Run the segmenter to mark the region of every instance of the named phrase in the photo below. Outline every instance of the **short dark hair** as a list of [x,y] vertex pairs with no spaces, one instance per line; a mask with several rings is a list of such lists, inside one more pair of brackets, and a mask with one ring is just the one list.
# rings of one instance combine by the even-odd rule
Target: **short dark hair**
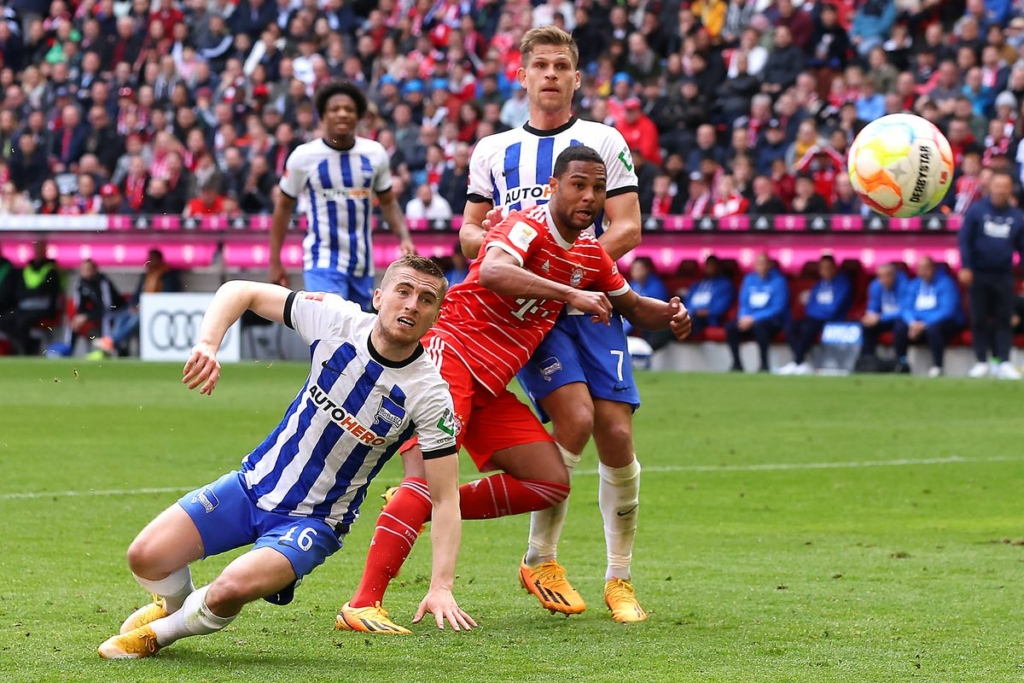
[[348,81],[335,81],[330,81],[319,88],[315,95],[315,105],[318,116],[322,119],[326,111],[328,100],[337,95],[345,95],[351,98],[356,106],[357,115],[361,117],[367,112],[368,104],[365,94],[358,86]]
[[558,156],[555,162],[552,175],[557,178],[561,176],[565,173],[572,162],[593,162],[605,166],[604,160],[596,150],[585,145],[572,145],[561,152]]

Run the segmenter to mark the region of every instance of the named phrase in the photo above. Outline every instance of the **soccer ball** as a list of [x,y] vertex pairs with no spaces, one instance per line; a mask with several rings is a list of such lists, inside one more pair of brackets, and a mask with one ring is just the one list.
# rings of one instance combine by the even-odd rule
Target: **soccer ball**
[[864,203],[879,213],[891,217],[908,217],[920,215],[932,210],[942,201],[953,180],[953,155],[948,141],[935,125],[923,118],[910,114],[892,114],[873,121],[865,126],[855,139],[849,153],[848,170],[852,185]]

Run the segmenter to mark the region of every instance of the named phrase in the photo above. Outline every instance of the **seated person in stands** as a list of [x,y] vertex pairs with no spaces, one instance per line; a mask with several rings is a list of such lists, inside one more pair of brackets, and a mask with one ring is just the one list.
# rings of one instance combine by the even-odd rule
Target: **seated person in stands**
[[691,336],[698,334],[710,326],[722,326],[723,316],[727,313],[735,298],[735,288],[731,280],[723,274],[721,263],[715,255],[709,255],[705,261],[704,277],[692,286],[686,297],[685,305],[691,316],[692,321]]
[[806,360],[806,356],[822,331],[826,323],[845,320],[852,300],[852,288],[847,276],[840,272],[832,255],[823,255],[819,261],[819,280],[810,290],[804,317],[791,320],[787,332],[787,340],[795,359],[778,370],[780,375],[807,375],[813,372],[813,366]]
[[738,317],[726,325],[726,336],[733,358],[732,371],[743,372],[739,351],[740,340],[752,337],[757,342],[760,353],[760,371],[765,372],[769,370],[768,353],[772,338],[784,327],[788,313],[788,285],[783,275],[774,267],[766,253],[759,253],[755,261],[755,271],[744,277],[739,294]]
[[791,211],[796,214],[810,215],[829,214],[829,207],[827,201],[817,192],[813,175],[808,172],[801,172],[796,175],[795,194],[791,204]]
[[907,360],[908,343],[913,342],[926,342],[932,354],[932,365],[928,372],[929,377],[941,376],[945,348],[951,338],[963,327],[964,319],[959,288],[952,278],[944,270],[937,268],[930,256],[923,256],[918,260],[917,269],[918,276],[908,284],[904,298],[901,317],[894,325],[894,345],[898,359],[897,372],[910,372]]
[[884,264],[878,268],[876,278],[869,284],[866,310],[861,320],[863,331],[862,356],[875,356],[879,334],[892,330],[897,320],[901,319],[903,301],[907,284],[907,277],[893,264]]
[[448,281],[450,287],[463,282],[468,275],[468,262],[462,251],[461,244],[457,242],[454,247],[451,258],[451,267],[445,272],[445,276]]
[[0,332],[8,338],[17,354],[34,355],[38,353],[38,345],[31,335],[31,330],[42,322],[56,318],[63,295],[63,287],[57,263],[46,257],[47,243],[41,239],[35,242],[33,259],[24,266],[20,278],[15,279],[14,305],[12,310],[0,316]]
[[133,296],[127,307],[121,309],[113,322],[111,335],[97,340],[97,346],[109,354],[128,355],[128,346],[131,339],[138,336],[140,319],[139,306],[142,293],[175,292],[181,291],[179,274],[167,265],[160,249],[151,249],[148,253],[144,272],[141,276]]
[[786,213],[786,208],[783,202],[774,190],[771,178],[764,175],[757,175],[752,182],[754,197],[747,210],[749,215],[776,215]]
[[[670,296],[664,283],[657,274],[652,260],[648,257],[639,256],[630,264],[629,283],[634,291],[641,295],[668,302]],[[673,338],[671,333],[666,336],[660,332],[651,332],[633,328],[628,321],[623,321],[624,331],[628,334],[635,334],[646,340],[651,346],[653,350],[657,350],[668,344]]]
[[74,294],[74,314],[67,329],[66,342],[72,351],[78,336],[94,339],[100,336],[109,335],[114,317],[114,312],[124,306],[124,300],[111,281],[102,273],[91,259],[84,259],[79,268],[79,278]]

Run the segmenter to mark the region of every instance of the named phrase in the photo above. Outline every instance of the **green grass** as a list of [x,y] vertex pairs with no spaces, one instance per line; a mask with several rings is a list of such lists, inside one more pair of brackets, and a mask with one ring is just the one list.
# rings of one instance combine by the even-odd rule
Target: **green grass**
[[[560,556],[591,608],[573,619],[550,616],[517,586],[515,573],[526,539],[526,518],[467,523],[455,594],[482,626],[472,634],[439,633],[423,624],[408,638],[373,638],[331,631],[335,607],[351,595],[358,580],[377,508],[371,503],[342,550],[305,582],[288,608],[253,603],[224,633],[181,641],[154,658],[137,662],[102,662],[94,650],[146,598],[127,571],[123,552],[139,528],[178,497],[176,492],[131,493],[140,489],[188,489],[230,470],[274,426],[305,375],[304,367],[278,363],[229,366],[213,398],[192,395],[176,384],[177,366],[129,364],[0,362],[0,681],[357,681],[559,681],[844,681],[1024,681],[1024,620],[1020,581],[1024,547],[999,541],[1024,536],[1021,494],[1024,385],[899,377],[838,378],[649,374],[640,377],[645,406],[636,416],[637,451],[646,470],[634,567],[639,593],[652,618],[629,628],[611,623],[601,599],[604,553],[592,449],[581,466]],[[430,548],[417,548],[387,600],[395,620],[407,624],[426,587]],[[198,582],[207,583],[230,559],[218,556],[193,567]],[[386,467],[377,488],[401,478],[398,462]]]

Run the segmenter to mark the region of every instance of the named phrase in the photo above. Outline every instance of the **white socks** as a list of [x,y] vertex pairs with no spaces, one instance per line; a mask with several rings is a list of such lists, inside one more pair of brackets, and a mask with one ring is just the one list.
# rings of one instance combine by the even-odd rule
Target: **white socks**
[[221,617],[212,613],[206,603],[205,599],[209,585],[191,593],[185,600],[180,609],[167,617],[153,621],[150,625],[154,632],[158,643],[161,647],[167,646],[182,638],[195,635],[205,635],[221,630],[231,623],[237,615],[229,617]]
[[606,581],[616,578],[626,580],[630,579],[632,551],[637,523],[641,466],[634,456],[633,462],[625,467],[615,469],[599,463],[598,470],[600,476],[599,493],[599,504],[604,520],[608,567],[606,573]]
[[150,580],[133,574],[136,581],[146,591],[164,598],[166,603],[166,609],[169,613],[173,613],[180,609],[186,598],[195,590],[192,580],[190,569],[187,565],[173,572],[165,578],[160,580]]
[[[528,566],[534,566],[543,562],[555,560],[557,555],[557,544],[563,528],[568,506],[568,498],[555,506],[531,513],[531,519],[528,551],[526,555],[525,561]],[[574,469],[581,459],[580,455],[571,453],[560,445],[556,444],[562,456],[571,478]]]

